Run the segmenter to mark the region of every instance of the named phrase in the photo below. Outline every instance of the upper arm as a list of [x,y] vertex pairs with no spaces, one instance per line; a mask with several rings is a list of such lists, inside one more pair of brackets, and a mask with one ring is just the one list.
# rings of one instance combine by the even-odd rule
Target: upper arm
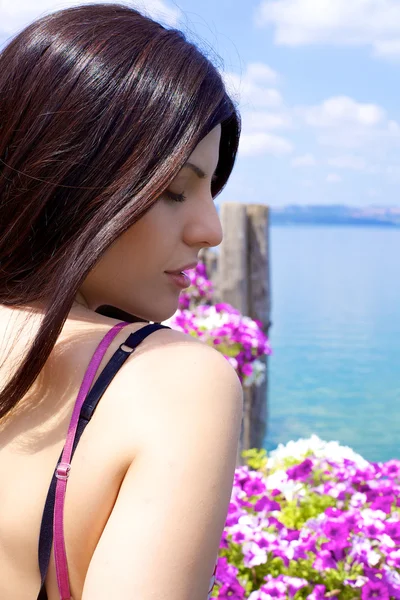
[[145,382],[136,367],[132,388],[143,395],[144,421],[147,434],[125,476],[115,505],[92,558],[86,578],[82,600],[103,600],[113,598],[128,600],[205,600],[227,514],[232,488],[242,416],[242,390],[237,375],[224,357],[211,348],[193,343],[182,347],[170,347],[162,349],[163,359],[155,377]]

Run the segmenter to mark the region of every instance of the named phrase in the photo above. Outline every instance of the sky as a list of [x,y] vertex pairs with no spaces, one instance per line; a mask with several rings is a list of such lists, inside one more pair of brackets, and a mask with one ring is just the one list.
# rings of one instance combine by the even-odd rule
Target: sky
[[[363,207],[372,206],[388,207],[399,206],[398,192],[400,181],[400,0],[175,0],[127,0],[122,3],[138,8],[159,20],[183,30],[211,59],[221,72],[228,88],[238,105],[242,118],[242,135],[235,169],[218,202],[229,201],[266,204],[270,206],[340,204]],[[86,2],[70,0],[0,0],[0,46],[34,19],[51,11]]]

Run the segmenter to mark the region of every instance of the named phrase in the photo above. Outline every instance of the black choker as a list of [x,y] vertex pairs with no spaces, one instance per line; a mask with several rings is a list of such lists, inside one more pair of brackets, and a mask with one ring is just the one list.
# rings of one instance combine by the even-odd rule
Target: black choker
[[118,320],[124,321],[132,323],[137,322],[148,322],[148,321],[131,314],[113,306],[109,305],[102,305],[95,310],[95,312],[104,316]]

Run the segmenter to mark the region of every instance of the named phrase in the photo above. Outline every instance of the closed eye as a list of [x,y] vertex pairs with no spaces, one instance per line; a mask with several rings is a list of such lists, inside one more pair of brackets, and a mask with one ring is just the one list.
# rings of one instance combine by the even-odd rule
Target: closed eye
[[165,191],[165,195],[171,200],[177,202],[183,202],[186,200],[186,196],[182,193],[183,194],[174,193],[170,191],[166,190],[168,191]]

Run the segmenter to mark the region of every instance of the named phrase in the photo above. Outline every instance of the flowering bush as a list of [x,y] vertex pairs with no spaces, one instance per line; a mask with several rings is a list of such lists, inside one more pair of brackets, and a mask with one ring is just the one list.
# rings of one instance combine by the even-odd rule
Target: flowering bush
[[268,339],[263,332],[260,323],[240,314],[240,312],[228,304],[221,303],[213,305],[207,303],[212,300],[213,292],[212,282],[207,279],[205,265],[200,263],[196,269],[188,272],[192,283],[191,287],[180,298],[180,307],[173,317],[164,323],[183,332],[198,338],[217,349],[223,354],[236,370],[243,386],[258,385],[265,379],[265,365],[259,358],[271,354],[271,350]]
[[281,600],[294,599],[321,600],[330,599],[345,600],[400,599],[400,461],[394,460],[384,463],[370,463],[352,451],[333,442],[327,444],[314,436],[309,440],[304,440],[279,447],[267,457],[265,450],[250,450],[243,453],[247,465],[236,469],[231,500],[221,544],[213,596],[220,599]]
[[206,267],[204,263],[200,262],[195,269],[190,269],[187,273],[191,281],[191,286],[182,292],[180,296],[179,305],[180,309],[187,309],[192,310],[201,304],[212,303],[214,290],[212,282],[207,277]]

